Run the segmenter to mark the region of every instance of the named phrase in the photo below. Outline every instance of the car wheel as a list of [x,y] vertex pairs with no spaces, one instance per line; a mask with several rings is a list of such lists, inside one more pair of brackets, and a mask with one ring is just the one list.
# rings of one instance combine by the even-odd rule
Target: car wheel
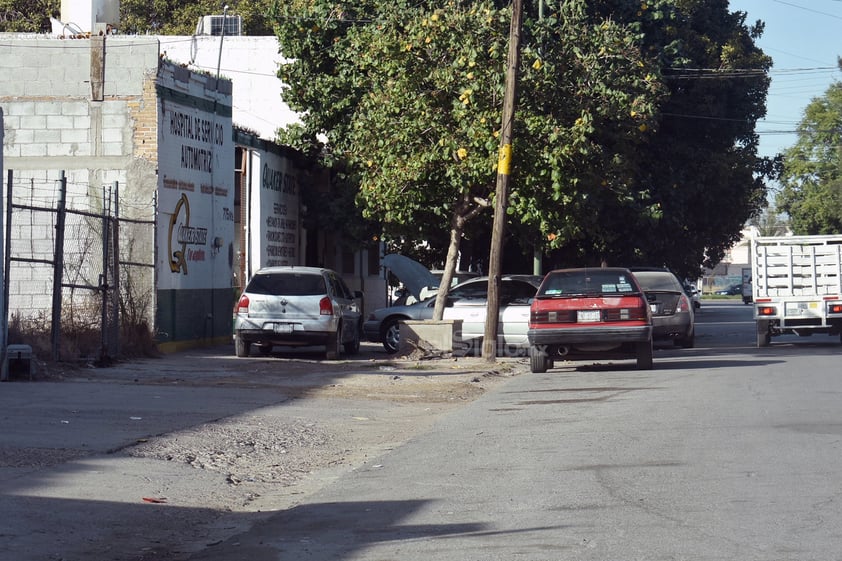
[[326,351],[325,355],[327,360],[336,360],[340,357],[341,341],[341,331],[342,327],[340,323],[337,328],[337,331],[328,335],[328,339],[326,345]]
[[399,320],[395,318],[391,318],[385,322],[382,332],[383,336],[382,340],[383,346],[387,353],[392,354],[397,353],[400,345],[400,329]]
[[757,347],[760,348],[769,346],[771,341],[771,335],[769,329],[769,321],[757,321]]
[[359,326],[358,326],[354,334],[352,341],[344,344],[343,348],[346,354],[353,355],[358,354],[360,350],[360,343],[361,345],[360,336],[361,330]]
[[270,355],[273,349],[273,345],[265,344],[261,345],[258,345],[257,348],[261,355],[266,356]]
[[237,357],[248,357],[250,353],[250,349],[251,343],[245,340],[240,336],[235,337],[235,353]]
[[548,369],[550,362],[548,355],[545,349],[540,349],[534,346],[530,346],[529,350],[530,364],[530,369],[532,373],[545,373]]
[[651,341],[640,343],[636,343],[636,354],[637,368],[640,370],[649,370],[653,368],[653,346]]

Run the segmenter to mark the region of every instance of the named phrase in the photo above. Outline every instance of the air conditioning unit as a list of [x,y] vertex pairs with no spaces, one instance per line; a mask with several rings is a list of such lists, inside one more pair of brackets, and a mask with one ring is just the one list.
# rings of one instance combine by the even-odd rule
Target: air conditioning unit
[[223,25],[225,36],[241,36],[242,24],[241,16],[237,15],[209,15],[200,18],[196,33],[198,35],[210,35],[219,36],[223,34]]

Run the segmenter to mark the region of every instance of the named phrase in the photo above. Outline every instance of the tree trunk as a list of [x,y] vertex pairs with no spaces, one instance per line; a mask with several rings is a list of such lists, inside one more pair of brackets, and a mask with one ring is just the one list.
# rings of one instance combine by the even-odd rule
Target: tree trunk
[[436,302],[434,310],[433,319],[437,321],[441,320],[443,316],[443,312],[447,301],[447,295],[451,286],[459,252],[461,240],[464,228],[465,218],[460,216],[457,209],[451,221],[451,226],[450,241],[442,276],[436,298]]

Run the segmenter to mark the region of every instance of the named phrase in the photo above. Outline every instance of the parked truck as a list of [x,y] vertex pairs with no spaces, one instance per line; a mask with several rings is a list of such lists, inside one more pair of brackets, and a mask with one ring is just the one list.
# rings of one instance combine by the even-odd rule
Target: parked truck
[[842,235],[759,237],[752,240],[751,261],[751,272],[758,347],[769,346],[772,337],[785,334],[805,336],[821,333],[838,336],[842,333]]

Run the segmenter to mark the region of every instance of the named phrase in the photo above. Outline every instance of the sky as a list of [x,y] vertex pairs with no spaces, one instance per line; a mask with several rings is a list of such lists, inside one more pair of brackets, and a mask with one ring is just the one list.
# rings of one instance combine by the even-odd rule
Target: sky
[[823,96],[833,82],[842,80],[842,72],[838,71],[837,57],[842,55],[842,0],[730,0],[730,10],[747,12],[746,24],[752,24],[758,19],[765,22],[764,35],[755,42],[774,62],[771,72],[772,80],[767,99],[767,117],[756,125],[760,138],[759,156],[772,156],[794,145],[797,138],[794,132],[806,107],[814,98]]

